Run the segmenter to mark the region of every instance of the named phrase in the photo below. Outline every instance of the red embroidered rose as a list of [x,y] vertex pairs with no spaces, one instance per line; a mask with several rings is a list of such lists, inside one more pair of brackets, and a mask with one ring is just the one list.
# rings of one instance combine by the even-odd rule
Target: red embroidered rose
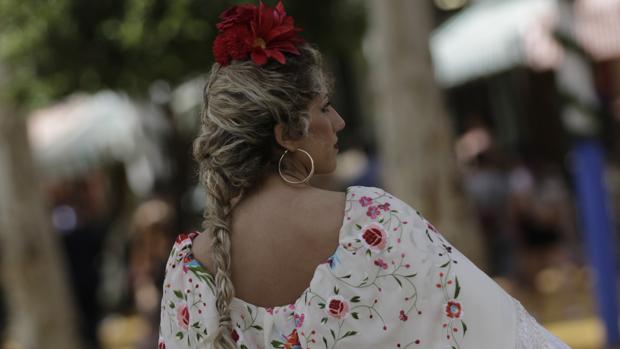
[[460,303],[454,300],[450,300],[445,306],[445,312],[448,317],[453,318],[460,318],[463,314],[462,308]]
[[166,347],[165,343],[162,338],[160,338],[158,344],[158,349],[166,349]]
[[183,328],[183,329],[187,329],[189,324],[189,311],[187,305],[182,305],[184,306],[179,307],[177,313],[177,319],[179,326]]
[[340,319],[344,318],[347,314],[349,309],[349,305],[347,301],[342,297],[337,295],[329,298],[327,306],[327,311],[329,315],[335,318]]
[[238,332],[237,333],[236,329],[233,329],[232,333],[231,331],[231,338],[236,342],[238,342],[239,338],[240,338]]
[[376,251],[380,251],[384,249],[387,243],[387,235],[385,231],[382,226],[376,223],[369,223],[363,230],[361,237],[362,241],[366,244],[369,249]]
[[296,47],[304,41],[297,34],[301,29],[295,27],[293,17],[287,16],[281,1],[273,8],[267,6],[261,2],[258,7],[251,5],[236,6],[226,11],[220,16],[221,22],[216,25],[220,32],[214,42],[213,50],[216,61],[222,65],[228,65],[231,60],[243,60],[250,56],[253,62],[259,65],[266,64],[270,57],[282,64],[286,63],[284,53],[301,54]]

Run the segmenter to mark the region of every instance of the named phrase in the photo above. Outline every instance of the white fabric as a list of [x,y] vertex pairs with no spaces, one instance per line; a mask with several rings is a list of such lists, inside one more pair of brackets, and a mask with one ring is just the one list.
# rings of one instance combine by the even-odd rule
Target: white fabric
[[[231,316],[234,327],[233,338],[239,348],[336,348],[529,349],[568,348],[551,336],[530,317],[520,305],[443,238],[441,234],[413,208],[381,189],[370,187],[348,187],[347,192],[347,205],[336,251],[326,262],[318,266],[308,287],[294,303],[271,308],[258,307],[236,298],[231,303]],[[218,325],[212,276],[191,256],[191,244],[197,233],[178,237],[168,262],[162,304],[160,332],[160,348],[209,348]],[[284,265],[296,261],[282,261]]]

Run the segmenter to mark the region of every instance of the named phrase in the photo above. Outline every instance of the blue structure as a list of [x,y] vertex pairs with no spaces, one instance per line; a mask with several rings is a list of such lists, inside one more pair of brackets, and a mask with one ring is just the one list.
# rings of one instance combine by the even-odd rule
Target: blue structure
[[582,225],[585,235],[586,248],[590,262],[593,268],[596,296],[599,313],[605,325],[608,345],[620,345],[620,334],[618,318],[618,307],[617,278],[614,249],[615,245],[613,223],[610,208],[609,200],[603,179],[604,153],[600,142],[594,139],[577,140],[573,145],[572,158],[572,164],[576,191]]

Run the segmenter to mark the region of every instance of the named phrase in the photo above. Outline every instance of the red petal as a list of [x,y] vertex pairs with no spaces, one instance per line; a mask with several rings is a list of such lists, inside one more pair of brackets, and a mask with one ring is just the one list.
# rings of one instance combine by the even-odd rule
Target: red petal
[[251,56],[253,62],[259,65],[263,65],[266,63],[268,58],[264,50],[257,48],[252,51]]
[[283,5],[281,1],[278,1],[278,2],[275,7],[276,11],[283,17],[287,16]]
[[277,61],[282,64],[285,64],[285,56],[280,52],[281,51],[268,49],[266,52],[268,56],[273,58]]

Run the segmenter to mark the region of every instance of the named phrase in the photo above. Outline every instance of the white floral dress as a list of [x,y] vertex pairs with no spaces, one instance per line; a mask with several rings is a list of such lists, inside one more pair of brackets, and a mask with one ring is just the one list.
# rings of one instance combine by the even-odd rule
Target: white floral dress
[[[332,256],[316,269],[308,287],[293,304],[269,308],[259,307],[235,298],[230,306],[234,327],[232,335],[239,348],[315,348],[490,349],[564,349],[568,347],[544,329],[511,297],[444,239],[440,233],[413,208],[380,188],[354,186],[347,188],[344,220],[339,234],[339,244]],[[192,242],[197,233],[179,235],[167,262],[161,310],[159,349],[209,348],[218,325],[213,278],[191,255]]]

